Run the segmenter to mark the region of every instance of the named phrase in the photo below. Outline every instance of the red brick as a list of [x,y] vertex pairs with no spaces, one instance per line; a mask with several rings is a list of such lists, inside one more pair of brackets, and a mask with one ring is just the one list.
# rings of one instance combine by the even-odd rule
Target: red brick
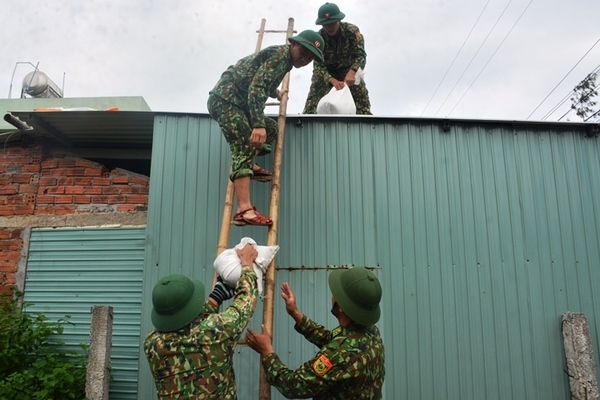
[[55,177],[42,177],[39,182],[40,186],[56,186],[57,184],[57,178]]
[[73,202],[73,197],[68,195],[58,195],[60,196],[55,196],[55,204],[69,204]]
[[67,186],[65,189],[65,194],[83,194],[85,188],[82,186]]
[[126,196],[122,196],[118,195],[116,196],[110,196],[108,202],[108,204],[123,204],[127,203],[127,198]]
[[2,259],[8,261],[17,261],[19,260],[21,255],[20,250],[14,250],[12,251],[5,251],[1,253],[0,254],[0,259]]
[[19,185],[19,193],[24,194],[33,194],[37,193],[38,189],[38,186],[36,185]]
[[131,182],[132,184],[136,184],[145,185],[145,186],[149,185],[149,179],[145,178],[144,179],[137,177],[131,177]]
[[33,214],[35,209],[35,204],[25,204],[27,205],[22,205],[14,206],[14,215],[26,215]]
[[39,164],[28,164],[30,165],[25,165],[23,168],[23,172],[29,172],[36,173],[41,171],[41,165]]
[[36,214],[39,215],[51,215],[55,214],[55,206],[39,205],[39,203],[36,209]]
[[92,178],[90,177],[74,177],[72,183],[74,185],[84,186],[88,186],[92,184]]
[[0,205],[0,216],[9,216],[14,215],[14,206],[2,205]]
[[56,186],[54,187],[50,187],[46,188],[45,193],[46,194],[53,194],[57,195],[64,194],[65,192],[65,187],[63,186]]
[[71,214],[75,213],[75,206],[73,205],[65,206],[67,205],[63,205],[61,206],[54,206],[54,214],[59,215],[64,215]]
[[13,289],[12,286],[8,285],[5,282],[4,284],[0,284],[0,294],[3,295],[9,295],[9,296],[13,293]]
[[40,204],[54,204],[54,200],[55,196],[42,195],[38,195],[37,198],[37,203]]
[[0,179],[0,186],[4,186],[9,184],[10,182],[10,178],[7,176],[1,176]]
[[148,200],[146,196],[127,196],[127,203],[130,204],[145,204],[149,201]]
[[6,204],[13,205],[20,205],[25,203],[25,197],[22,195],[14,195],[12,196],[8,196],[7,199]]
[[83,194],[90,195],[98,195],[102,194],[102,187],[98,186],[93,187],[92,185],[92,187],[88,187],[84,188],[84,190]]
[[58,167],[61,168],[74,168],[76,165],[76,163],[74,159],[60,159],[62,160],[58,160]]
[[125,176],[114,176],[112,179],[113,184],[128,184],[129,182],[129,177]]
[[58,178],[57,181],[57,185],[62,186],[69,186],[73,185],[74,178],[66,177],[62,177],[64,178]]
[[119,187],[111,186],[107,186],[102,188],[102,193],[106,195],[120,195],[121,191]]
[[84,171],[84,175],[87,176],[99,177],[102,176],[103,170],[103,168],[85,168]]
[[111,184],[110,179],[106,178],[103,178],[97,177],[93,179],[93,185],[100,186],[108,186]]
[[91,198],[93,204],[108,204],[109,198],[111,196],[92,196],[92,200]]
[[18,186],[16,185],[7,185],[0,187],[0,195],[8,195],[17,194],[18,192]]
[[18,229],[6,229],[0,230],[0,240],[15,239],[19,239],[20,241],[21,229],[17,228]]
[[4,165],[2,165],[2,161],[0,159],[0,173],[3,173],[4,171]]
[[7,240],[3,241],[0,241],[0,254],[1,252],[14,251],[20,251],[22,247],[22,243],[21,241],[13,240]]
[[131,212],[136,211],[136,206],[134,205],[118,205],[117,207],[117,211],[120,212]]
[[7,204],[8,196],[0,196],[0,205],[5,205]]
[[88,168],[93,167],[98,164],[88,160],[78,159],[75,162],[75,166],[78,167]]
[[76,195],[74,196],[73,197],[73,202],[76,204],[90,204],[91,202],[91,197],[88,196]]
[[57,168],[58,166],[58,160],[54,159],[50,159],[52,160],[47,160],[42,162],[40,166],[44,169],[50,169]]
[[32,174],[15,174],[11,176],[11,182],[14,183],[30,183],[31,175]]
[[67,168],[66,175],[69,176],[86,176],[86,172],[85,174],[86,169],[82,168],[69,168],[68,170]]
[[13,273],[17,272],[17,263],[13,262],[4,261],[0,261],[0,272],[4,272]]

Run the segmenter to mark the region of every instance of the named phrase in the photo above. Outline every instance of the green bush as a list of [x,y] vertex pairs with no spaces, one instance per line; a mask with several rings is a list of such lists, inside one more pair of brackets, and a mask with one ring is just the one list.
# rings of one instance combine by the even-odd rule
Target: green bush
[[23,313],[19,304],[19,295],[0,295],[0,399],[62,400],[67,399],[85,399],[85,386],[87,354],[87,345],[82,345],[83,353],[63,350],[64,342],[56,340],[55,335],[60,335],[63,331],[63,324],[68,323],[69,315],[55,322],[49,321],[43,313]]

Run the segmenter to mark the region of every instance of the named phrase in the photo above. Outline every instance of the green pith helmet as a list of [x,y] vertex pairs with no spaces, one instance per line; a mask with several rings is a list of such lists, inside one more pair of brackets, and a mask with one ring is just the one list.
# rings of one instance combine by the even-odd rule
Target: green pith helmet
[[295,36],[289,38],[288,40],[291,42],[296,42],[300,44],[305,48],[311,52],[318,61],[323,62],[323,50],[324,44],[322,36],[318,33],[314,31],[310,30],[305,30]]
[[370,271],[363,267],[356,267],[343,270],[336,270],[331,273],[328,281],[331,292],[341,309],[355,322],[361,325],[366,326],[375,324],[380,318],[380,309],[379,305],[382,295],[382,289],[379,281],[375,275]]
[[336,4],[332,3],[326,3],[319,8],[318,15],[316,22],[317,25],[327,25],[332,24],[341,20],[345,17],[345,14],[341,12],[339,8]]
[[151,319],[154,326],[158,331],[167,332],[175,331],[183,327],[193,321],[200,312],[203,306],[205,299],[205,290],[203,284],[197,280],[192,280],[180,274],[171,274],[160,279],[153,289],[152,296],[153,308],[151,314]]

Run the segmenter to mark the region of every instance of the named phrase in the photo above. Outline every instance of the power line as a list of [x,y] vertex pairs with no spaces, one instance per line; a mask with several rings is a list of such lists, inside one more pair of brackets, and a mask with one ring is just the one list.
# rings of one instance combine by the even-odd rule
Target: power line
[[[570,107],[568,111],[563,114],[557,121],[561,121],[565,116],[575,109],[573,105],[572,107]],[[600,84],[598,84],[589,91],[588,94],[590,94],[596,90],[600,85]],[[580,102],[579,100],[575,105],[575,106],[583,103],[581,99]],[[573,94],[576,92],[575,88],[572,92]],[[591,115],[593,116],[595,113]]]
[[567,73],[558,83],[551,91],[540,103],[529,115],[526,119],[527,121],[535,112],[548,98],[558,87],[567,77],[591,51],[600,41],[600,39],[598,39],[592,46],[580,59]]
[[[540,119],[544,122],[548,118],[556,111],[569,99],[571,95],[575,93],[575,88],[574,88],[566,95],[547,113]],[[598,65],[589,75],[596,73],[600,68],[600,65]]]
[[527,10],[534,0],[530,0],[530,1],[513,25],[490,57],[477,75],[460,98],[455,105],[450,111],[447,115],[451,115],[454,110],[459,104],[462,100],[466,94],[477,80],[482,73],[495,55],[508,37],[523,16]]
[[460,54],[482,16],[485,11],[491,0],[488,0],[471,29],[469,33],[463,42],[461,46],[453,60],[443,76],[436,88],[422,112],[421,115],[422,116],[437,93],[444,80]]
[[461,75],[458,79],[453,87],[446,97],[443,102],[435,113],[436,117],[440,110],[445,104],[449,97],[452,93],[474,60],[483,46],[485,44],[509,6],[513,2],[510,0],[488,33],[484,40],[479,47],[476,52],[473,56]]

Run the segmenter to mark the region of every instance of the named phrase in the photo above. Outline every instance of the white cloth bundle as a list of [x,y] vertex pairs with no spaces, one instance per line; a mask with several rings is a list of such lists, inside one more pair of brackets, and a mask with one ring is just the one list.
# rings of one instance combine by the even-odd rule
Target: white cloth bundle
[[349,88],[348,85],[344,85],[343,89],[338,90],[333,86],[330,92],[320,99],[317,108],[317,114],[356,114],[356,106]]
[[279,249],[279,245],[271,246],[260,246],[251,238],[245,237],[241,239],[240,243],[233,248],[224,250],[214,261],[214,268],[216,272],[228,286],[235,288],[241,274],[242,265],[235,249],[242,249],[246,244],[250,244],[257,250],[258,255],[254,263],[253,267],[258,279],[258,290],[261,294],[263,290],[263,285],[262,278],[268,266],[275,256]]

